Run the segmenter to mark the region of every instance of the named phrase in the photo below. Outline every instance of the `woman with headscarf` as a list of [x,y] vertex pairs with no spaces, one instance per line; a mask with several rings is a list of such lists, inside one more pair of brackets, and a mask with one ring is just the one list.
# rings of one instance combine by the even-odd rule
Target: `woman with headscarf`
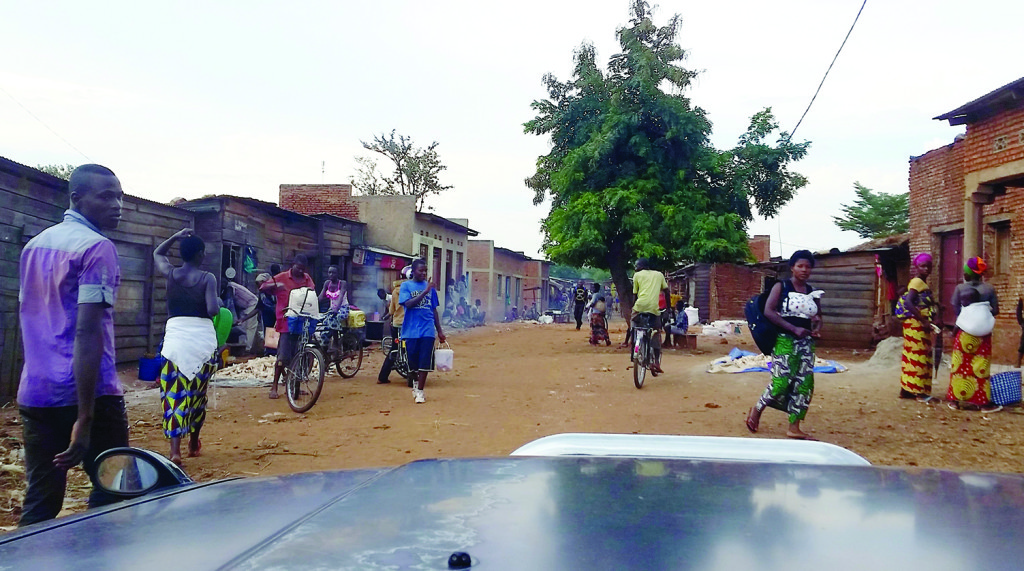
[[807,250],[799,250],[792,254],[789,265],[793,277],[777,283],[772,287],[765,304],[764,315],[779,331],[771,361],[770,373],[771,379],[758,402],[750,410],[746,419],[746,427],[752,432],[757,432],[761,415],[766,407],[771,407],[788,413],[789,426],[785,436],[796,439],[814,439],[802,430],[799,424],[806,416],[813,394],[814,385],[815,339],[820,336],[822,324],[820,305],[821,290],[814,290],[807,281],[815,264],[813,254]]
[[981,257],[972,257],[964,264],[964,282],[958,285],[953,292],[951,303],[958,315],[957,326],[951,359],[951,379],[946,398],[951,409],[980,409],[989,413],[1002,409],[991,402],[990,365],[992,345],[991,328],[975,329],[971,332],[965,331],[965,327],[972,329],[961,321],[963,312],[978,310],[980,305],[992,313],[982,317],[989,318],[998,314],[998,301],[994,288],[981,280],[987,265]]
[[933,267],[933,261],[930,253],[919,253],[913,260],[912,267],[915,277],[909,282],[906,294],[897,302],[896,315],[903,320],[903,349],[901,363],[900,398],[915,398],[922,402],[929,403],[936,399],[931,396],[933,372],[932,340],[933,330],[932,322],[936,312],[936,305],[927,281]]

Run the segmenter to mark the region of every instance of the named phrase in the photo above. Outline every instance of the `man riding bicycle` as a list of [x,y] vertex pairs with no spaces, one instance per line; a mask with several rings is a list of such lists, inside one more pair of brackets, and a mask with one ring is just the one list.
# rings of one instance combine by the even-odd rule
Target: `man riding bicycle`
[[661,331],[662,327],[659,304],[659,298],[663,291],[666,301],[671,299],[669,287],[665,276],[660,272],[650,269],[649,259],[641,258],[636,261],[633,279],[633,293],[637,296],[632,311],[631,323],[636,327],[651,328],[652,332],[651,346],[654,352],[654,362],[651,366],[651,371],[656,374],[664,372],[660,365],[661,357]]

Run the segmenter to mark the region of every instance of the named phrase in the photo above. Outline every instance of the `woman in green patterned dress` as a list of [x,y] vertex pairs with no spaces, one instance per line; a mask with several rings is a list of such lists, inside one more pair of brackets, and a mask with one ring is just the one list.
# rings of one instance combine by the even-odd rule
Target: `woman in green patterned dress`
[[815,264],[813,254],[806,250],[799,250],[793,254],[789,262],[792,277],[774,285],[765,304],[764,316],[780,330],[774,349],[770,370],[771,380],[755,406],[750,409],[745,424],[751,432],[757,432],[761,415],[767,406],[788,412],[789,424],[786,435],[795,439],[814,439],[800,428],[800,423],[806,416],[813,394],[814,384],[813,371],[815,359],[815,339],[819,337],[822,324],[819,298],[823,292],[812,288],[807,281]]

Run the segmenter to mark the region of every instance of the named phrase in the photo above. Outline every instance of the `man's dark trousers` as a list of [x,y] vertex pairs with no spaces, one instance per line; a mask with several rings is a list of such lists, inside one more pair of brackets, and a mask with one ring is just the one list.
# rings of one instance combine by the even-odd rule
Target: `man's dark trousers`
[[[53,464],[54,457],[67,449],[70,444],[72,428],[77,418],[77,406],[58,407],[19,407],[23,428],[27,487],[22,514],[18,525],[22,526],[55,518],[62,508],[66,487],[66,472]],[[111,448],[128,446],[128,426],[124,398],[120,396],[103,396],[95,398],[94,417],[90,438],[90,446],[83,463],[88,472],[99,453]],[[111,501],[109,497],[98,493],[94,490],[89,499],[89,507],[97,507]]]
[[577,325],[576,329],[580,331],[583,321],[583,317],[585,305],[585,302],[576,302],[574,308],[574,315]]

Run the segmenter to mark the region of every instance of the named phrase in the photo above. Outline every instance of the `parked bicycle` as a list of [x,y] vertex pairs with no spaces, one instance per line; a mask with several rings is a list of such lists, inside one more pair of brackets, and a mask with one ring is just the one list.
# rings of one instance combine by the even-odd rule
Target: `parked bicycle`
[[324,356],[315,337],[316,319],[309,317],[299,317],[301,324],[301,329],[298,335],[296,352],[286,368],[285,373],[285,386],[289,407],[295,412],[300,413],[308,411],[316,402],[321,393],[326,369]]
[[301,317],[302,324],[297,343],[298,350],[285,371],[286,390],[289,407],[296,412],[305,412],[314,406],[322,391],[325,374],[329,366],[333,364],[338,374],[344,378],[352,378],[358,371],[361,366],[363,354],[362,339],[360,334],[361,328],[331,327],[327,318],[318,321],[310,317]]
[[363,341],[361,333],[362,328],[333,328],[328,325],[328,320],[325,318],[318,323],[316,331],[315,340],[325,357],[328,367],[333,364],[338,374],[344,378],[352,378],[357,374],[361,366],[363,355]]

